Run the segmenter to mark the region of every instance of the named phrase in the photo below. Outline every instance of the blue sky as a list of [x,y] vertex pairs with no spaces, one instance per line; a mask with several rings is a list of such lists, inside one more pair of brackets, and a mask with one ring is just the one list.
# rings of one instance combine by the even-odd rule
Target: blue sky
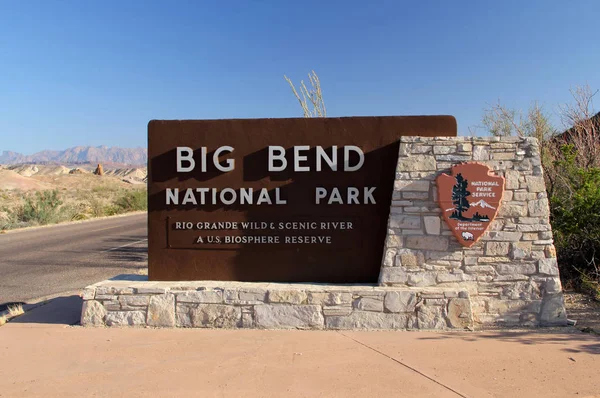
[[147,122],[152,119],[175,119],[289,117],[303,116],[283,77],[284,73],[298,83],[313,68],[321,78],[328,116],[451,114],[457,118],[461,135],[480,122],[483,108],[499,99],[509,106],[524,109],[535,99],[552,111],[570,100],[570,87],[587,83],[594,89],[600,88],[600,31],[598,27],[600,0],[459,1],[240,1],[20,1],[0,0],[0,149],[31,153],[44,149],[64,149],[75,145],[145,146]]

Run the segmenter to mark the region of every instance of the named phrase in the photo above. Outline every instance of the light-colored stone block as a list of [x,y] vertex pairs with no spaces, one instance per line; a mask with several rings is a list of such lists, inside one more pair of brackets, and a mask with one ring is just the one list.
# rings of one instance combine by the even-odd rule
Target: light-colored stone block
[[137,294],[162,294],[166,293],[166,288],[160,287],[139,287],[135,289],[135,290]]
[[390,224],[389,222],[391,228],[400,228],[417,229],[421,228],[421,218],[417,216],[394,215],[390,219]]
[[430,182],[426,180],[424,181],[416,180],[396,180],[394,183],[394,190],[399,191],[407,191],[424,192],[428,192],[430,188]]
[[519,180],[520,174],[518,171],[514,170],[506,170],[505,175],[505,189],[510,189],[514,190],[519,188]]
[[[459,143],[458,146],[458,151],[463,152],[471,152],[473,151],[473,147],[471,143]],[[482,160],[481,158],[480,160]]]
[[81,322],[80,320],[81,325],[86,326],[99,326],[104,325],[104,319],[106,315],[106,311],[104,307],[100,302],[93,300],[85,300],[82,307]]
[[357,299],[354,305],[358,310],[367,311],[383,312],[383,301],[381,300],[370,298],[364,297]]
[[500,207],[499,212],[499,216],[506,217],[516,217],[527,216],[528,212],[528,208],[524,205],[514,204],[505,204]]
[[556,277],[558,278],[547,278],[545,283],[544,285],[544,289],[545,293],[550,294],[560,293],[562,291],[562,287],[561,283],[560,278]]
[[476,145],[473,150],[473,160],[476,161],[484,161],[489,160],[490,156],[487,147],[488,146]]
[[496,271],[500,274],[518,274],[527,275],[536,274],[537,270],[536,264],[532,263],[504,263],[496,265]]
[[324,306],[323,309],[323,314],[325,317],[330,316],[346,316],[352,313],[352,307],[350,306]]
[[490,241],[485,244],[485,254],[489,256],[506,256],[509,252],[510,242],[500,242]]
[[457,273],[447,273],[439,272],[437,275],[437,282],[440,283],[448,283],[461,282],[466,280],[465,274],[461,272]]
[[448,248],[448,238],[443,236],[408,236],[405,240],[405,247],[415,249],[427,250],[438,251],[446,251]]
[[440,235],[441,231],[441,222],[440,217],[436,216],[425,216],[424,218],[425,232],[429,235]]
[[112,311],[107,313],[105,318],[105,322],[107,326],[144,326],[146,323],[146,313],[142,311]]
[[148,307],[150,300],[150,296],[144,295],[126,295],[122,296],[118,296],[118,300],[123,307]]
[[146,324],[149,326],[160,327],[175,327],[175,298],[173,294],[166,294],[164,295],[154,295],[150,297],[148,307]]
[[405,312],[410,313],[414,311],[417,303],[416,293],[407,291],[391,291],[386,293],[384,304],[385,309],[389,312],[396,313],[401,312]]
[[531,176],[526,176],[526,181],[529,192],[535,192],[533,193],[541,192],[545,192],[546,190],[545,184],[544,177],[540,176],[533,176],[529,175]]
[[544,298],[542,305],[540,316],[540,321],[543,326],[562,326],[566,325],[567,319],[566,313],[564,305],[564,301],[562,293],[555,294],[547,294]]
[[255,323],[258,328],[269,329],[321,329],[324,324],[324,319],[321,311],[321,307],[316,305],[263,305],[255,307]]
[[186,304],[185,305],[181,304],[177,304],[175,308],[176,308],[176,326],[179,327],[191,328],[192,326],[190,314],[192,308]]
[[511,258],[515,260],[524,259],[531,255],[532,242],[522,241],[524,242],[519,242],[511,243]]
[[187,291],[175,293],[177,302],[188,303],[222,303],[223,299],[222,290],[200,290],[198,291]]
[[93,300],[95,296],[96,289],[94,288],[88,288],[84,289],[81,296],[83,300]]
[[386,247],[391,248],[399,248],[403,247],[403,236],[401,235],[397,235],[388,233],[386,240]]
[[327,306],[350,305],[352,302],[352,293],[346,292],[309,292],[307,301],[309,305],[310,304],[323,305]]
[[558,276],[559,274],[558,266],[556,258],[543,258],[538,261],[539,273],[541,274],[554,276]]
[[408,275],[406,271],[399,267],[385,267],[380,270],[380,284],[405,284],[408,280]]
[[268,294],[268,301],[272,303],[302,304],[307,298],[306,292],[299,290],[270,290]]
[[442,330],[448,327],[444,313],[444,308],[440,306],[434,306],[422,305],[418,308],[417,315],[417,324],[419,329],[433,329]]
[[436,170],[436,161],[434,156],[424,155],[417,155],[398,159],[397,170],[398,172],[411,171],[432,171]]
[[408,273],[408,277],[407,284],[410,286],[422,287],[429,286],[435,286],[437,277],[437,272],[427,271],[425,272],[414,272]]
[[238,296],[239,300],[246,303],[257,303],[264,302],[266,301],[267,293],[266,291],[258,292],[253,292],[239,291]]
[[390,329],[407,329],[409,318],[409,314],[401,314],[361,311],[355,311],[347,316],[330,316],[326,318],[326,327],[329,329],[338,329],[342,330],[363,329],[383,330]]
[[514,242],[515,242],[520,240],[524,233],[518,232],[496,231],[488,232],[489,240],[499,241]]
[[530,217],[535,216],[548,216],[549,212],[549,206],[548,199],[544,198],[542,199],[534,200],[528,202],[529,215]]
[[241,326],[241,308],[235,306],[219,304],[199,304],[198,306],[190,310],[190,315],[192,326],[197,327],[220,328],[235,328]]

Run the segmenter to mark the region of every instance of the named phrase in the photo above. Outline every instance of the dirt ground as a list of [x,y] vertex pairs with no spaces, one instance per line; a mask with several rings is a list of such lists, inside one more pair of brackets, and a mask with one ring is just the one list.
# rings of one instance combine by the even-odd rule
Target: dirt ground
[[588,295],[571,291],[564,292],[566,310],[568,319],[575,320],[577,321],[576,328],[590,333],[600,334],[600,303]]

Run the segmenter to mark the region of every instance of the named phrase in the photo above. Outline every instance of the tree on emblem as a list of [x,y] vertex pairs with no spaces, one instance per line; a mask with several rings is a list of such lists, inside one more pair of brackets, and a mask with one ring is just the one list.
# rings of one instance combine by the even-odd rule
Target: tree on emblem
[[451,218],[467,221],[471,220],[466,218],[461,215],[471,207],[467,198],[467,197],[471,195],[470,191],[467,190],[468,180],[464,179],[461,173],[460,173],[455,176],[457,183],[453,186],[452,193],[452,201],[455,207],[455,211],[453,213],[450,217]]

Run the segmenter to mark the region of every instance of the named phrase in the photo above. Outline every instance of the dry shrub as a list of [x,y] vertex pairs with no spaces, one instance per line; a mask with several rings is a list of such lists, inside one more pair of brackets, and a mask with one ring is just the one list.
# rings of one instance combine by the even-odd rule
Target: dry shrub
[[584,290],[600,280],[600,114],[595,113],[593,103],[594,92],[587,86],[572,89],[573,103],[560,107],[560,118],[564,126],[563,133],[557,134],[555,128],[551,125],[549,116],[536,102],[531,106],[525,116],[519,111],[505,107],[499,103],[487,108],[484,113],[483,124],[493,135],[500,136],[536,137],[540,143],[541,159],[550,203],[551,221],[562,279],[565,286],[578,286]]
[[326,117],[326,108],[324,102],[319,78],[318,77],[314,70],[308,75],[311,86],[309,90],[303,81],[300,82],[300,89],[301,97],[298,93],[293,83],[285,74],[284,77],[290,86],[294,95],[297,99],[301,106],[305,117]]

